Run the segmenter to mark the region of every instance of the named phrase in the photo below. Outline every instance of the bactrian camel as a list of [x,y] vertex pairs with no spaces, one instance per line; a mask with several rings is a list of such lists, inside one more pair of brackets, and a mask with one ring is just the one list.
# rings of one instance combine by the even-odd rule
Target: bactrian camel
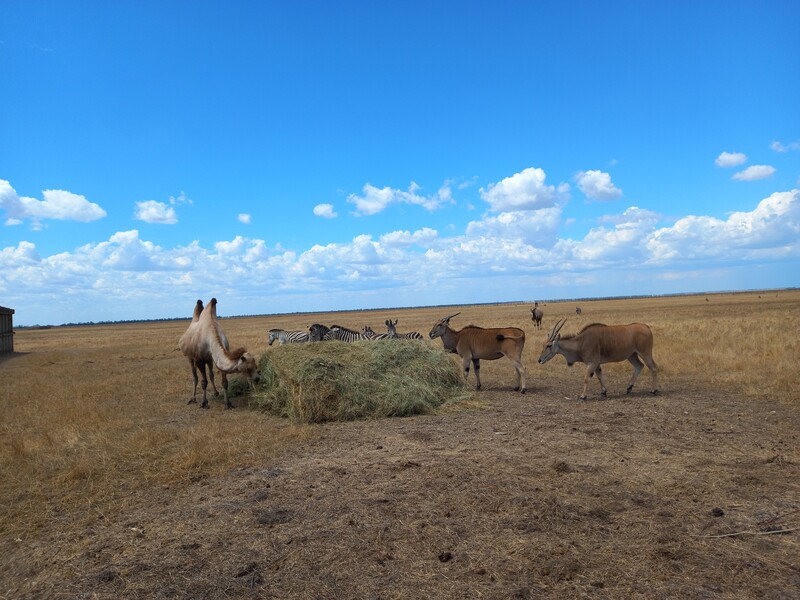
[[227,375],[233,373],[242,373],[254,384],[261,380],[255,359],[244,347],[231,352],[229,348],[229,343],[217,319],[216,307],[217,299],[213,298],[203,309],[202,301],[198,300],[193,318],[187,330],[179,340],[179,347],[190,363],[194,382],[193,394],[188,403],[196,403],[198,376],[197,372],[199,369],[202,379],[203,398],[201,408],[208,408],[206,389],[208,381],[206,374],[206,366],[210,372],[215,365],[221,374],[225,408],[234,408],[227,395],[228,382]]

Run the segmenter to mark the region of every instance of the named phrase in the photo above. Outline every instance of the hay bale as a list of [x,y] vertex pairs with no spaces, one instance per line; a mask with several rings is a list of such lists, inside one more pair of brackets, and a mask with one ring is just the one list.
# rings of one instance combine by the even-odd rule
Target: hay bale
[[250,406],[288,418],[295,422],[312,423],[388,417],[430,413],[443,404],[472,399],[475,393],[466,385],[458,362],[440,349],[412,340],[387,340],[382,342],[357,342],[351,344],[335,341],[317,343],[285,345],[267,350],[258,361],[263,380],[250,397]]

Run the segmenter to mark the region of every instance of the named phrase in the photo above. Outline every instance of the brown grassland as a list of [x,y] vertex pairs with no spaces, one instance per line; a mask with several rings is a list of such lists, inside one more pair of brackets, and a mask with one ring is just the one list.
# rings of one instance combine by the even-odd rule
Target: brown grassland
[[[224,411],[218,398],[207,412],[186,403],[191,391],[190,367],[176,349],[196,299],[187,297],[187,321],[17,330],[14,354],[0,357],[0,598],[800,598],[800,290],[580,302],[583,314],[576,316],[574,302],[546,303],[542,330],[532,327],[529,303],[221,319],[232,346],[246,345],[257,357],[266,351],[268,328],[304,329],[314,322],[380,329],[385,318],[399,319],[398,330],[427,333],[438,318],[460,311],[451,325],[516,326],[525,329],[528,394],[513,393],[514,371],[508,360],[482,361],[483,390],[470,402],[423,416],[313,425],[296,424],[247,408],[247,397],[234,398],[237,410]],[[561,356],[542,366],[536,362],[547,332],[559,317],[568,317],[563,334],[590,323],[648,322],[654,333],[660,392],[650,396],[647,368],[631,395],[624,394],[630,370],[628,362],[605,366],[610,395],[600,400],[597,380],[591,380],[589,401],[579,403],[583,365],[567,368]],[[225,315],[225,298],[220,295],[219,314]]]

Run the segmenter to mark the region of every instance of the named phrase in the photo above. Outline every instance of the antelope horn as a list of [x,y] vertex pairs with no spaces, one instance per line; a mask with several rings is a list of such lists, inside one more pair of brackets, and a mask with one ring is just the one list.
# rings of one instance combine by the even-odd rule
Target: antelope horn
[[460,314],[460,312],[458,312],[454,314],[445,318],[444,320],[448,321],[452,318]]
[[553,341],[558,333],[565,323],[566,322],[566,318],[557,322],[554,326],[549,336],[548,341]]

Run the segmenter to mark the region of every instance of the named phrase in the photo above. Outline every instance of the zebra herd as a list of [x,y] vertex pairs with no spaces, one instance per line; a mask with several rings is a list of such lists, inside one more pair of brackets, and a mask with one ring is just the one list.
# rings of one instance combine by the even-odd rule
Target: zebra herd
[[337,340],[347,342],[364,341],[374,341],[396,339],[424,340],[423,336],[417,332],[398,333],[396,327],[398,320],[386,320],[387,333],[378,334],[369,326],[364,326],[360,332],[340,325],[333,325],[329,327],[316,323],[310,326],[308,331],[289,331],[281,329],[270,329],[268,333],[268,344],[272,345],[276,340],[280,344],[314,342],[318,341]]

